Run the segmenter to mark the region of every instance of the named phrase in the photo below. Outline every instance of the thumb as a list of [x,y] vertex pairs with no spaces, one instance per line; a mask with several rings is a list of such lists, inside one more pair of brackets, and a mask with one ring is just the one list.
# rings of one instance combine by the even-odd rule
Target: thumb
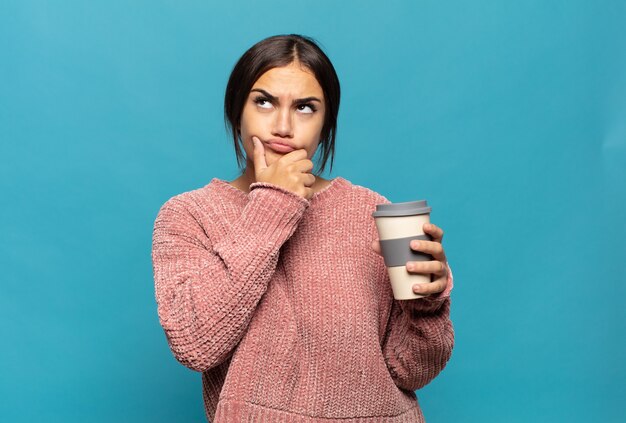
[[253,136],[252,138],[254,146],[253,157],[255,170],[258,171],[267,168],[267,164],[265,158],[265,152],[264,147],[261,142],[257,137]]

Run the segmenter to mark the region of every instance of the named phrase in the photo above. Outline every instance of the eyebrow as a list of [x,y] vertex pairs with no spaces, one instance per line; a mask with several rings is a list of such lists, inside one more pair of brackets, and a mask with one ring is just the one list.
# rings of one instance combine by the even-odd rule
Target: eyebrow
[[[293,102],[294,104],[299,103],[303,103],[315,101],[322,103],[322,102],[319,98],[312,96],[303,98],[297,99],[296,98]],[[274,102],[278,99],[277,98],[268,92],[262,89],[258,88],[255,88],[251,89],[251,92],[257,91],[265,95],[270,101]]]

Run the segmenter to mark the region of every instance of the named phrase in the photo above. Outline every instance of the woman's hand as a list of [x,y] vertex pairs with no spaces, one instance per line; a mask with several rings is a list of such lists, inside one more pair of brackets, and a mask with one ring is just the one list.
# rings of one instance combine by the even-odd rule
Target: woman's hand
[[[407,270],[411,273],[432,274],[430,283],[418,284],[413,284],[413,292],[420,295],[427,295],[436,294],[442,292],[446,289],[448,281],[448,271],[446,255],[442,246],[443,230],[432,223],[427,223],[423,225],[424,233],[431,235],[433,239],[432,241],[422,240],[412,240],[410,246],[412,250],[419,251],[433,256],[434,260],[428,261],[410,261],[406,263]],[[382,255],[379,240],[377,239],[372,242],[372,249],[380,255]]]
[[313,168],[313,162],[307,158],[307,154],[306,149],[300,149],[289,152],[277,160],[272,165],[268,166],[265,157],[265,150],[263,144],[258,137],[254,136],[252,138],[254,146],[254,160],[255,180],[259,182],[268,182],[282,187],[308,200],[312,197],[313,191],[311,187],[317,178],[310,172]]

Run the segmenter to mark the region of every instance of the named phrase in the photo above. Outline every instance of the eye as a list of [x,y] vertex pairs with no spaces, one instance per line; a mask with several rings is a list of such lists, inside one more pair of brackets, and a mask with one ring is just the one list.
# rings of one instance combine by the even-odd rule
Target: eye
[[303,113],[304,113],[308,114],[313,113],[317,110],[313,104],[309,103],[302,103],[304,104],[299,104],[297,107],[297,109]]
[[262,108],[267,109],[271,108],[272,106],[271,102],[266,98],[261,96],[254,98],[254,103],[258,106]]

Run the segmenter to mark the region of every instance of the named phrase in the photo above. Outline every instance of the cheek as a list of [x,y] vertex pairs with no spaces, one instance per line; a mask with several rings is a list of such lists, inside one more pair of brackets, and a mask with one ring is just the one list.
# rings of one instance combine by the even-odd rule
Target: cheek
[[240,127],[242,137],[245,136],[249,138],[253,135],[261,137],[269,131],[268,122],[266,117],[253,112],[247,113],[245,111],[243,112]]
[[252,151],[253,145],[251,138],[252,135],[258,135],[258,132],[254,123],[254,122],[244,116],[242,116],[241,122],[239,130],[240,130],[240,135],[242,142],[245,147],[247,151]]
[[246,112],[245,108],[244,110],[241,117],[240,124],[240,131],[242,135],[245,134],[249,133],[250,127],[250,120],[249,113],[246,113]]
[[322,131],[322,125],[316,123],[315,125],[311,125],[308,129],[307,133],[308,143],[314,151],[316,150],[319,145],[321,139]]

